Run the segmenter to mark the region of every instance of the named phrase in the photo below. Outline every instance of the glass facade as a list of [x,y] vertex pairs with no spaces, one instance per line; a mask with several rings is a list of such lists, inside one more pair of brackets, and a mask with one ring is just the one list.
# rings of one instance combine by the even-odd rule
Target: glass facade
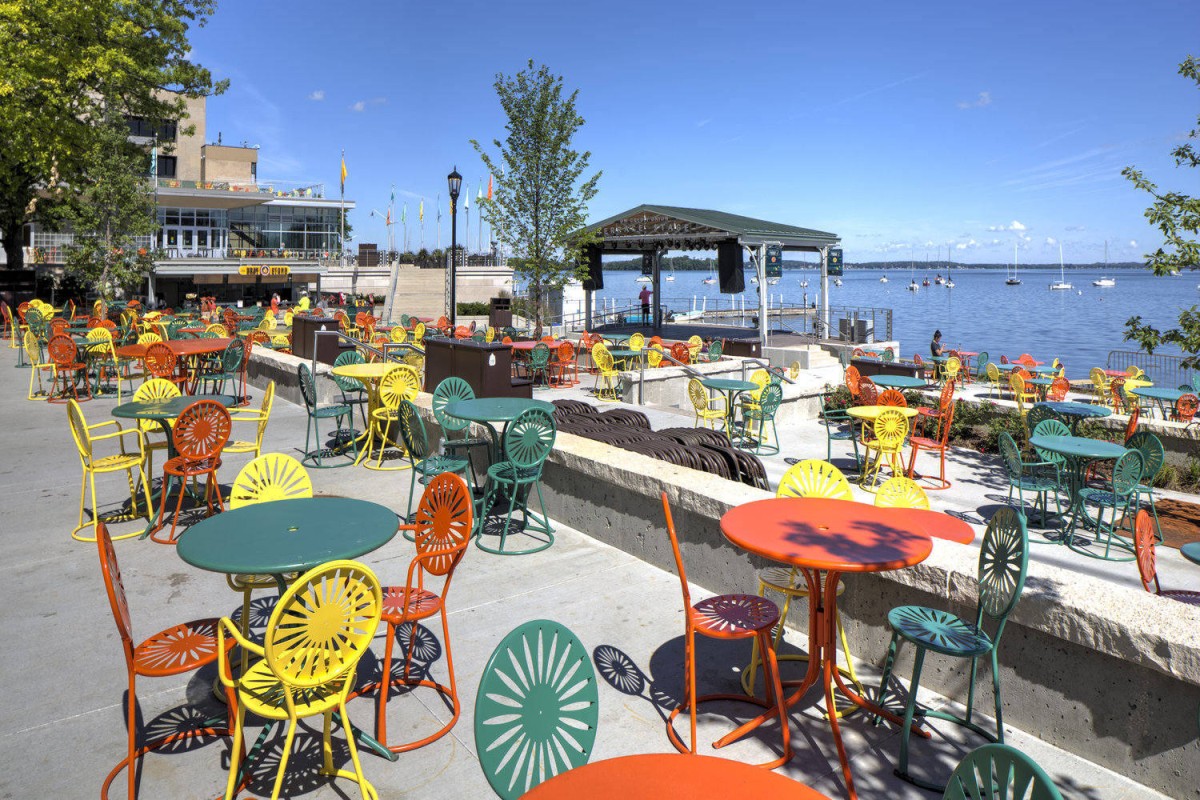
[[230,248],[252,248],[333,251],[338,249],[339,217],[338,208],[320,208],[285,206],[267,204],[228,211],[229,243]]

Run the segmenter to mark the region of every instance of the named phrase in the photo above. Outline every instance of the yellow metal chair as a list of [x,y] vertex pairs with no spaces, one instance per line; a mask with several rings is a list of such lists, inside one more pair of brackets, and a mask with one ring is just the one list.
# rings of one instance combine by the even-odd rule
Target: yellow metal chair
[[86,353],[89,366],[95,376],[97,391],[106,378],[116,383],[118,405],[122,402],[122,383],[128,383],[131,393],[133,393],[133,385],[142,375],[129,372],[127,368],[128,362],[122,362],[117,358],[111,331],[103,327],[97,327],[88,331],[83,349]]
[[664,355],[662,346],[657,344],[653,344],[646,351],[647,366],[652,369],[657,369],[661,365]]
[[[890,408],[880,413],[872,425],[871,437],[864,437],[865,452],[864,457],[867,465],[863,470],[859,484],[869,491],[875,491],[870,484],[871,477],[878,478],[883,464],[886,459],[894,477],[904,473],[902,452],[909,428],[909,423],[903,412],[898,409]],[[875,451],[875,459],[871,458],[871,451]]]
[[628,349],[639,352],[645,347],[645,337],[641,332],[632,333],[627,341]]
[[1037,394],[1031,389],[1027,389],[1025,381],[1023,377],[1014,370],[1010,375],[1009,379],[1010,387],[1017,405],[1018,411],[1022,418],[1028,413],[1028,405],[1037,401]]
[[427,329],[423,322],[417,322],[413,328],[412,343],[420,347],[423,347],[423,338]]
[[396,325],[389,331],[389,338],[391,342],[401,344],[406,342],[408,337],[408,332],[402,325]]
[[[231,619],[222,617],[218,630],[219,676],[223,685],[236,691],[237,705],[226,798],[234,798],[245,739],[245,717],[248,712],[268,720],[288,722],[271,799],[278,800],[300,718],[323,716],[323,774],[357,781],[363,800],[377,800],[378,795],[363,774],[355,739],[350,727],[345,698],[353,688],[357,664],[369,648],[382,616],[381,584],[371,570],[358,562],[338,560],[320,566],[300,576],[280,599],[270,617],[262,647],[243,635]],[[333,763],[331,741],[332,715],[339,713],[354,771],[337,770]],[[234,679],[225,642],[228,635],[258,660]]]
[[289,328],[293,326],[294,316],[294,311],[289,310],[284,313],[284,326]]
[[291,346],[291,342],[288,335],[280,334],[275,334],[271,340],[272,347],[278,352],[282,352],[289,351]]
[[[853,495],[849,483],[842,472],[834,465],[818,459],[807,459],[797,462],[788,469],[781,480],[776,496],[818,498],[853,501]],[[797,568],[777,566],[762,569],[758,573],[758,595],[766,598],[768,590],[782,594],[784,598],[780,616],[781,623],[774,632],[773,647],[778,653],[788,609],[793,599],[801,598],[808,599],[809,586]],[[835,618],[847,667],[839,669],[852,680],[860,694],[863,690],[854,670],[854,662],[840,618]],[[761,663],[761,657],[756,642],[753,646],[750,664],[743,672],[742,683],[744,691],[753,696],[757,670]],[[777,661],[808,661],[808,655],[776,655]],[[838,708],[836,714],[840,717],[857,707],[852,705],[847,708]],[[837,596],[844,594],[845,586],[839,580]]]
[[990,392],[992,396],[997,398],[1001,396],[1004,391],[1000,372],[997,366],[994,362],[988,361],[985,366],[985,372],[990,388]]
[[[115,420],[88,425],[78,401],[68,400],[67,409],[69,422],[83,471],[82,475],[78,524],[72,531],[72,537],[79,541],[96,541],[95,531],[100,517],[96,505],[95,475],[125,471],[128,480],[131,502],[129,514],[109,515],[106,521],[127,521],[143,515],[150,520],[153,509],[148,481],[143,466],[145,455],[143,449],[144,440],[140,431],[135,428],[125,429]],[[96,442],[116,439],[121,452],[97,457],[94,448]],[[136,469],[147,506],[144,514],[138,510],[137,485],[133,476]],[[124,440],[129,434],[137,437],[137,452],[127,452]],[[84,522],[85,496],[90,485],[91,521]],[[112,538],[123,539],[141,535],[142,531],[135,531]],[[93,529],[93,536],[84,536],[79,533],[88,526]],[[93,436],[95,431],[116,427],[115,431]]]
[[741,407],[748,410],[757,410],[761,407],[760,404],[762,394],[766,387],[770,382],[770,373],[765,369],[758,369],[751,373],[748,380],[756,384],[758,388],[742,394]]
[[258,409],[239,409],[231,410],[230,415],[232,423],[246,422],[256,424],[256,433],[254,440],[229,440],[221,451],[227,454],[237,454],[252,453],[256,459],[261,455],[262,444],[272,407],[275,390],[275,381],[270,381],[264,392],[261,405]]
[[961,368],[961,362],[959,358],[951,355],[944,363],[941,370],[938,373],[939,379],[942,384],[957,380],[958,374]]
[[[182,395],[178,386],[172,382],[161,378],[152,378],[141,385],[134,393],[132,400],[136,402],[146,402],[172,399]],[[153,475],[153,452],[158,451],[169,451],[167,439],[154,439],[150,436],[163,430],[155,420],[142,419],[137,421],[137,426],[143,436],[143,451],[146,456],[146,473]]]
[[[53,386],[56,380],[57,368],[53,361],[42,361],[42,351],[36,336],[32,331],[25,329],[23,344],[26,358],[31,372],[27,400],[39,400],[49,396],[49,391],[43,384],[42,373],[49,371]],[[35,379],[37,383],[38,390],[35,396],[34,387]]]
[[703,339],[698,335],[692,335],[687,341],[687,345],[689,353],[689,359],[691,363],[697,362],[704,345]]
[[274,330],[278,324],[276,317],[268,311],[258,325],[258,329],[269,332]]
[[788,368],[787,373],[788,378],[794,381],[799,377],[801,370],[801,366],[799,361],[793,361]]
[[216,333],[220,338],[225,338],[229,336],[229,333],[227,329],[223,324],[218,323],[214,323],[207,326],[205,330],[206,333]]
[[620,372],[616,371],[614,359],[602,342],[593,345],[591,353],[593,363],[596,369],[596,376],[593,389],[598,399],[613,401],[619,401],[617,388],[620,380]]
[[1092,404],[1099,405],[1109,405],[1110,401],[1110,390],[1108,377],[1102,368],[1097,367],[1093,367],[1089,373],[1090,379],[1093,385],[1093,393]]
[[691,378],[688,383],[687,392],[695,413],[694,427],[698,427],[704,424],[716,431],[716,423],[719,419],[725,428],[728,437],[728,407],[726,398],[719,395],[711,397],[699,379]]
[[[407,469],[411,466],[407,462],[395,467],[382,467],[383,459],[389,443],[397,446],[402,454],[405,450],[399,439],[389,438],[389,432],[399,433],[401,400],[415,400],[420,390],[420,376],[416,369],[406,364],[398,364],[386,372],[380,381],[376,393],[376,406],[370,410],[369,419],[368,437],[359,457],[359,463],[364,463],[367,468],[384,471],[397,471]],[[376,466],[370,464],[371,453],[377,449]]]
[[154,343],[162,342],[163,340],[160,334],[153,332],[146,332],[138,336],[137,344],[142,345],[148,345]]
[[927,495],[920,485],[908,477],[898,476],[889,479],[880,486],[875,498],[874,506],[884,508],[912,508],[930,510],[930,505]]

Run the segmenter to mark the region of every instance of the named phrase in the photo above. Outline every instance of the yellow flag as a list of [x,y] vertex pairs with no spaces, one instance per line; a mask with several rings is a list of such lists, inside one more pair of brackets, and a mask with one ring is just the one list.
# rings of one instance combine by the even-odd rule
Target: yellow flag
[[344,186],[347,175],[347,170],[343,151],[341,162],[340,176],[341,184],[341,189],[344,194]]
[[423,223],[424,213],[424,208],[423,197],[420,202],[419,211],[419,220]]

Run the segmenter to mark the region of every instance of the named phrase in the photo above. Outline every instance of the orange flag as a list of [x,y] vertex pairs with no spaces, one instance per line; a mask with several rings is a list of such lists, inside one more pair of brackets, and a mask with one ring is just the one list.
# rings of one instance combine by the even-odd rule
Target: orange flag
[[489,180],[487,192],[487,198],[489,201],[493,199],[493,177],[489,173]]

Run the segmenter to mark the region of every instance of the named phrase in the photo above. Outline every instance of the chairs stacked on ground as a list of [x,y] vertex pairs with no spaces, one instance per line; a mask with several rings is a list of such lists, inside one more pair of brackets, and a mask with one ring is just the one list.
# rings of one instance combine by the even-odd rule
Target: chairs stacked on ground
[[405,523],[412,522],[412,508],[418,476],[422,484],[428,484],[435,476],[446,473],[464,476],[472,488],[471,493],[473,497],[473,481],[468,458],[440,454],[432,452],[424,422],[417,407],[408,399],[401,399],[399,407],[399,424],[403,441],[410,467],[410,488]]
[[1015,440],[1005,430],[998,434],[998,446],[1006,471],[1009,484],[1008,502],[1011,503],[1014,488],[1017,492],[1019,505],[1024,510],[1024,492],[1031,492],[1034,496],[1034,509],[1041,501],[1041,515],[1038,523],[1045,526],[1048,516],[1048,496],[1053,492],[1056,505],[1056,511],[1061,517],[1061,507],[1059,493],[1061,486],[1060,465],[1057,461],[1044,460],[1033,462],[1023,462],[1020,449]]
[[[136,428],[124,429],[115,419],[88,425],[78,403],[71,399],[67,405],[68,420],[81,463],[82,471],[78,525],[72,530],[72,537],[80,541],[95,541],[95,536],[80,535],[82,531],[91,525],[94,534],[100,519],[96,498],[95,475],[121,472],[126,473],[131,502],[129,515],[122,514],[121,519],[131,519],[143,516],[150,518],[153,508],[146,472],[143,467],[145,457],[141,433]],[[120,452],[101,456],[94,451],[96,442],[117,440]],[[138,510],[138,485],[135,481],[135,469],[140,480],[146,506],[145,514]],[[87,522],[84,517],[85,495],[90,488],[91,518]],[[126,446],[124,436],[133,435],[137,440],[136,452]],[[140,530],[117,537],[121,539],[141,535]],[[94,432],[115,427],[111,432],[95,435]]]
[[929,510],[931,505],[923,488],[909,477],[898,476],[889,479],[880,486],[876,494],[874,503],[875,507],[890,508],[913,508]]
[[[834,465],[824,461],[811,459],[800,461],[790,467],[782,478],[775,496],[836,499],[852,502],[853,496],[847,479]],[[784,566],[766,567],[758,571],[758,595],[766,598],[768,590],[781,594],[785,599],[780,614],[781,621],[786,619],[792,599],[809,599],[809,586],[798,569]],[[863,690],[854,669],[854,662],[840,618],[835,616],[835,622],[846,663],[846,668],[839,668],[854,684],[861,694]],[[742,688],[749,694],[753,694],[757,671],[761,661],[761,652],[757,640],[752,646],[751,660],[742,677]],[[782,621],[774,630],[772,646],[777,652],[785,630]],[[808,661],[808,655],[777,655],[776,661]],[[840,581],[837,590],[838,596],[844,593],[845,587]],[[837,713],[840,717],[844,710],[838,709]]]
[[[923,716],[946,720],[965,727],[993,742],[1003,743],[1004,737],[1000,680],[997,651],[1008,617],[1017,604],[1023,589],[1028,567],[1028,540],[1024,516],[1009,508],[1000,508],[992,517],[984,534],[980,550],[977,591],[978,601],[973,621],[965,620],[951,613],[921,606],[899,606],[888,613],[888,622],[893,631],[881,679],[877,702],[882,706],[888,692],[891,673],[901,641],[907,641],[916,646],[912,678],[908,688],[896,775],[927,790],[944,791],[944,785],[921,779],[909,773],[909,740],[916,710],[916,702],[925,655],[929,652],[971,661],[965,718],[933,709],[923,709]],[[995,708],[996,734],[992,734],[973,721],[978,658],[990,656]],[[995,632],[989,635],[984,628],[986,621],[995,625]]]
[[65,402],[70,397],[76,401],[80,400],[79,388],[81,383],[87,399],[92,399],[91,385],[88,379],[86,362],[79,358],[78,349],[73,339],[68,335],[60,334],[49,337],[46,348],[47,353],[55,367],[53,384],[48,398],[49,402]]
[[[864,429],[864,455],[866,463],[860,479],[860,485],[870,490],[871,481],[879,477],[884,461],[888,463],[893,476],[904,474],[902,451],[909,429],[908,420],[900,409],[889,408],[882,411],[873,422],[869,436]],[[872,460],[872,450],[876,454]]]
[[[268,720],[288,723],[271,800],[279,797],[300,718],[323,717],[323,775],[355,779],[365,800],[378,796],[364,777],[346,706],[359,659],[368,651],[382,615],[381,585],[371,570],[358,562],[338,560],[320,566],[301,575],[281,597],[270,616],[262,646],[243,636],[231,619],[221,618],[218,629],[219,678],[224,686],[236,692],[236,714],[226,795],[232,798],[239,779],[247,712]],[[354,772],[335,769],[331,746],[332,714],[339,713]],[[234,678],[225,646],[228,636],[259,659]]]
[[593,390],[599,400],[619,401],[618,391],[621,375],[616,369],[614,360],[611,354],[602,342],[593,345],[591,353],[593,363],[596,370],[596,375]]
[[[477,691],[474,712],[474,740],[481,767],[488,782],[501,800],[517,800],[543,781],[588,762],[595,740],[599,718],[599,699],[595,671],[589,652],[572,632],[556,622],[542,619],[525,622],[505,636],[487,660]],[[562,676],[572,677],[568,691],[562,688]]]
[[[377,690],[376,739],[394,753],[407,752],[435,741],[451,731],[459,718],[461,706],[457,692],[446,605],[446,601],[454,571],[466,552],[474,526],[473,497],[467,484],[457,475],[443,473],[432,477],[422,496],[412,523],[401,527],[413,532],[416,554],[410,562],[404,585],[383,587],[383,620],[387,625],[380,683],[362,687],[358,695]],[[396,744],[387,742],[387,703],[392,685],[415,689],[419,687],[433,688],[450,708],[451,717],[435,732],[414,741]],[[442,626],[442,643],[449,683],[441,685],[428,677],[429,660],[418,622],[440,615]],[[392,676],[393,652],[398,632],[401,636],[403,667],[400,677]],[[440,590],[434,584],[440,581]]]
[[275,392],[275,381],[270,381],[264,391],[260,407],[256,409],[236,409],[231,412],[231,419],[233,423],[247,423],[255,425],[255,434],[253,440],[229,440],[222,449],[223,454],[239,454],[252,453],[255,458],[261,455],[263,440],[272,409]]
[[[216,473],[221,465],[220,452],[228,439],[231,429],[231,415],[221,403],[210,400],[199,400],[186,408],[175,421],[172,431],[172,441],[176,455],[164,462],[162,488],[158,519],[151,536],[154,541],[165,544],[177,544],[176,531],[184,497],[188,492],[188,481],[205,477],[204,499],[208,513],[213,513],[214,499],[218,510],[225,510]],[[169,535],[164,538],[159,535],[165,524],[164,520],[171,486],[178,483],[178,495]]]
[[1156,557],[1155,553],[1156,543],[1160,538],[1157,523],[1145,509],[1139,509],[1136,515],[1134,525],[1134,544],[1140,579],[1143,586],[1147,592],[1191,605],[1200,606],[1200,591],[1184,590],[1163,590],[1158,580],[1156,569]]
[[[957,405],[951,398],[942,412],[937,438],[916,435],[909,438],[911,452],[907,472],[909,479],[914,478],[916,457],[922,449],[939,456],[939,473],[936,479],[931,476],[923,476],[930,484],[925,488],[938,490],[949,489],[951,485],[946,476],[946,458],[949,438]],[[953,383],[948,383],[948,387],[953,387]]]
[[[371,411],[369,430],[362,457],[366,466],[373,470],[394,471],[408,468],[403,466],[384,466],[383,462],[389,444],[399,444],[393,437],[400,423],[402,402],[415,400],[420,390],[420,375],[409,365],[398,364],[388,369],[379,382],[377,389],[378,405]],[[370,465],[373,452],[377,453],[374,466]]]
[[[661,495],[666,524],[681,585],[685,617],[685,700],[671,711],[667,720],[667,733],[672,745],[681,752],[696,753],[696,718],[698,704],[713,700],[748,702],[763,708],[778,706],[783,750],[779,757],[760,766],[772,769],[786,763],[792,756],[789,724],[771,631],[781,621],[780,611],[774,602],[756,595],[732,594],[711,597],[692,605],[686,572],[666,492]],[[755,639],[759,653],[765,654],[764,675],[766,699],[730,694],[696,695],[695,637],[697,633],[710,638],[725,640]],[[686,710],[690,718],[690,743],[685,744],[674,729],[674,719]]]
[[728,405],[724,396],[718,395],[710,396],[706,388],[697,377],[688,380],[687,392],[695,414],[693,427],[706,426],[716,430],[716,422],[720,420],[724,428],[728,429]]
[[[1133,561],[1134,555],[1131,513],[1136,504],[1144,464],[1142,453],[1132,448],[1119,457],[1113,467],[1110,486],[1104,489],[1085,487],[1079,493],[1085,515],[1089,516],[1088,507],[1095,507],[1095,518],[1091,520],[1095,527],[1097,544],[1104,543],[1103,555],[1098,555],[1088,550],[1081,551],[1088,555],[1109,560]],[[1123,537],[1117,532],[1127,524],[1131,526],[1130,537]],[[1123,553],[1115,557],[1111,553],[1114,546]],[[1111,512],[1111,516],[1106,520],[1105,511]]]
[[[554,541],[554,531],[546,511],[540,484],[544,462],[553,448],[557,430],[553,414],[533,407],[521,413],[508,425],[503,438],[504,459],[488,467],[485,495],[481,507],[476,544],[482,550],[496,554],[515,555],[537,552],[550,547]],[[535,537],[533,545],[520,549],[509,549],[507,541],[514,514],[519,509],[523,514],[522,532],[540,534],[545,538]],[[486,539],[491,535],[484,522],[496,502],[507,505],[504,522],[499,532],[499,543],[493,547]],[[536,492],[540,509],[540,516],[530,510],[530,498]]]
[[[358,446],[352,430],[353,417],[352,408],[346,404],[319,405],[314,377],[308,365],[303,363],[298,366],[298,381],[307,412],[306,439],[302,461],[306,466],[320,468],[345,465],[343,464],[325,464],[326,460],[335,455],[342,455],[338,451],[342,446],[341,438],[344,424],[351,429],[348,437],[353,451],[351,459],[358,459]],[[319,423],[320,419],[332,419],[336,421],[337,428],[334,432],[335,447],[331,448],[326,446],[321,436]],[[315,439],[316,449],[310,449],[311,443],[310,437]]]
[[119,566],[111,538],[104,522],[98,522],[96,534],[100,566],[110,607],[121,642],[128,675],[127,716],[127,755],[108,774],[101,788],[101,800],[107,800],[110,786],[123,768],[127,774],[127,799],[134,800],[137,796],[137,763],[147,752],[201,736],[222,736],[228,733],[228,722],[219,729],[206,724],[198,728],[174,732],[164,737],[137,745],[138,722],[137,677],[173,677],[190,673],[217,660],[219,646],[217,632],[219,622],[216,618],[197,620],[178,624],[159,632],[135,645],[130,614]]

